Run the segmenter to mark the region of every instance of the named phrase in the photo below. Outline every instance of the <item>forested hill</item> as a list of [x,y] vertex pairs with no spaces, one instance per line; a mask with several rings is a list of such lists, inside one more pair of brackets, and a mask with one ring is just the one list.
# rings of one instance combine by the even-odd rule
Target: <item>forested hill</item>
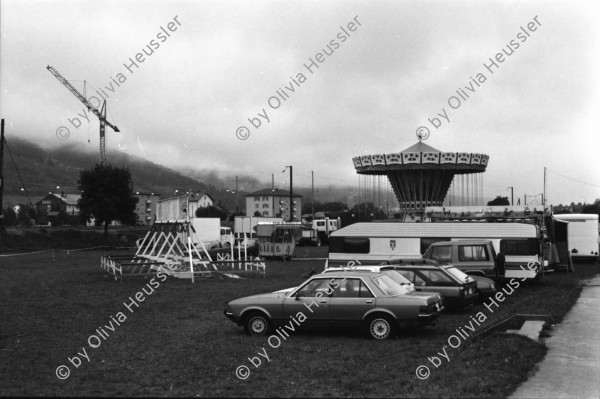
[[[97,162],[98,152],[90,152],[74,146],[67,146],[51,149],[45,149],[33,143],[17,138],[12,138],[7,140],[9,152],[5,146],[4,157],[4,174],[5,178],[4,193],[7,199],[18,197],[20,202],[27,202],[17,171],[19,172],[24,186],[32,197],[38,197],[46,195],[50,191],[63,191],[67,193],[78,193],[77,182],[81,170],[90,168]],[[108,162],[116,166],[129,168],[134,185],[134,191],[159,193],[164,195],[172,193],[176,189],[180,190],[189,187],[194,187],[194,191],[204,190],[208,188],[206,184],[185,176],[173,170],[138,157],[132,156],[122,152],[113,152],[107,154]]]

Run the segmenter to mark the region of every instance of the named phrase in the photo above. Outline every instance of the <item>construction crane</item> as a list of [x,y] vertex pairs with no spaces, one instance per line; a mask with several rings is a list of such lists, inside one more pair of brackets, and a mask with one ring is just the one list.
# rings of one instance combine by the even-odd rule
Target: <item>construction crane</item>
[[47,65],[47,69],[73,94],[92,112],[97,116],[100,122],[100,148],[99,163],[103,165],[106,161],[105,146],[105,135],[106,125],[112,128],[114,132],[121,132],[117,127],[106,120],[106,101],[105,99],[100,110],[92,106],[90,102],[80,93],[54,68]]

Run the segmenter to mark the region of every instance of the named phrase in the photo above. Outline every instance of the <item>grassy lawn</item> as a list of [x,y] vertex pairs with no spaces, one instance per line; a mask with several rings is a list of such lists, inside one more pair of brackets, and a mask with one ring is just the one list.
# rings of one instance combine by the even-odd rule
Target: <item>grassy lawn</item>
[[[576,273],[559,272],[547,276],[545,281],[532,284],[522,284],[497,307],[480,305],[441,316],[436,326],[417,331],[406,331],[393,340],[377,342],[352,332],[293,333],[276,348],[270,347],[266,338],[249,337],[222,314],[225,304],[234,298],[295,286],[305,280],[300,275],[312,269],[322,270],[323,261],[267,262],[267,278],[224,279],[218,278],[203,279],[194,283],[174,279],[149,281],[139,278],[117,282],[105,275],[99,266],[101,251],[88,252],[57,252],[54,261],[50,253],[0,258],[0,395],[119,396],[197,396],[442,397],[503,397],[510,394],[544,356],[546,347],[523,338],[496,333],[451,341],[456,348],[450,347],[448,339],[472,320],[480,312],[487,318],[476,328],[480,330],[515,313],[547,314],[557,324],[576,301],[580,291],[579,280],[595,275],[600,269],[599,264],[576,264]],[[326,257],[327,248],[301,249],[301,256]],[[70,367],[70,377],[60,381],[54,373],[60,364]],[[250,376],[243,381],[235,377],[236,367],[249,366]],[[431,375],[420,381],[414,371],[421,365],[429,366]],[[146,298],[129,311],[123,303],[130,303],[138,291]],[[248,358],[259,357],[259,352],[268,354],[270,362],[263,358],[260,366],[254,368]],[[77,368],[68,359],[77,355],[82,362]],[[441,359],[438,369],[427,359],[434,356]]]

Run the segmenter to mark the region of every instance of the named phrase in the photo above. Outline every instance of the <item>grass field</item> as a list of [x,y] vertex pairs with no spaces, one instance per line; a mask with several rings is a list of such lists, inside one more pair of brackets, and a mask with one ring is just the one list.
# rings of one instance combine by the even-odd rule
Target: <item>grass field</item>
[[[546,348],[525,338],[494,333],[472,339],[452,340],[455,349],[448,346],[448,339],[480,312],[487,317],[478,330],[514,313],[548,314],[556,324],[576,301],[580,291],[579,280],[595,275],[600,269],[599,264],[577,264],[575,273],[562,272],[548,275],[543,282],[521,285],[491,312],[483,305],[442,315],[435,326],[424,330],[404,332],[392,341],[376,342],[355,333],[293,333],[276,348],[270,347],[266,337],[249,337],[222,314],[225,304],[235,298],[294,286],[305,280],[300,275],[314,268],[320,272],[323,261],[268,262],[266,278],[224,279],[214,278],[191,282],[172,279],[154,281],[154,287],[141,277],[117,283],[99,268],[101,251],[89,252],[56,252],[54,261],[49,253],[12,257],[0,257],[0,377],[0,395],[51,396],[222,396],[417,397],[504,397],[512,392],[544,356]],[[144,288],[149,292],[130,312],[125,305]],[[303,256],[324,257],[328,248],[301,249]],[[414,372],[419,365],[428,365],[432,375],[422,381]],[[248,358],[258,357],[258,351],[268,354],[269,360],[254,368]],[[56,377],[56,370],[61,364],[70,367],[70,376],[62,381]],[[236,377],[236,368],[249,366],[250,376],[243,381]],[[435,355],[443,362],[436,369],[427,359]],[[82,362],[77,368],[67,359],[77,355]],[[445,344],[449,361],[439,356]]]

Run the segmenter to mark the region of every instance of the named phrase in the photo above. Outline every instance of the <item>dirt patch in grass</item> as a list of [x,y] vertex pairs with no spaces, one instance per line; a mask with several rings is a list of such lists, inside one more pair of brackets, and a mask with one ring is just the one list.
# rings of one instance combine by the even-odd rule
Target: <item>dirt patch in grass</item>
[[[396,338],[385,342],[372,341],[354,332],[293,333],[276,348],[271,347],[266,338],[249,337],[222,314],[227,302],[238,297],[293,287],[305,280],[301,275],[313,269],[321,272],[324,261],[268,262],[266,278],[206,278],[192,282],[172,279],[165,281],[137,278],[120,283],[105,275],[99,266],[101,251],[81,253],[60,252],[54,260],[43,255],[0,258],[0,318],[0,395],[119,396],[214,396],[243,397],[253,396],[384,397],[503,397],[511,393],[535,368],[546,352],[545,346],[521,337],[496,333],[457,341],[449,337],[458,335],[481,311],[486,317],[478,329],[516,313],[549,314],[553,323],[559,323],[575,302],[580,292],[579,280],[596,275],[600,269],[598,264],[576,265],[576,273],[557,273],[547,276],[545,281],[521,285],[498,306],[481,305],[441,315],[436,326],[422,330],[404,331]],[[264,349],[271,359],[254,368],[248,359]],[[55,374],[59,365],[70,367],[70,378],[60,381]],[[242,381],[234,375],[239,365],[249,366],[250,376]],[[427,379],[416,378],[415,371],[421,365],[427,365],[431,372]],[[130,301],[145,288],[150,294],[134,306]],[[100,327],[107,335],[99,343],[91,335],[98,336]],[[434,355],[444,361],[436,367],[428,360]],[[69,362],[75,355],[82,361],[78,368]],[[112,320],[119,321],[118,312],[127,317],[117,325]],[[440,356],[445,344],[448,361]],[[85,348],[89,361],[80,355]]]

